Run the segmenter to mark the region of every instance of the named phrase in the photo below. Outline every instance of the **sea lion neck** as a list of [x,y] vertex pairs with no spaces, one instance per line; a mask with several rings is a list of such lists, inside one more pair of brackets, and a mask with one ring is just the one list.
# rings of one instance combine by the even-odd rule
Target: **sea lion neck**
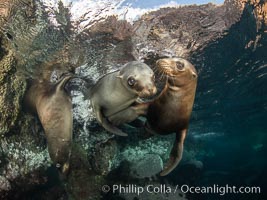
[[173,88],[175,87],[180,88],[186,85],[187,84],[186,82],[182,80],[182,76],[180,79],[179,77],[167,76],[167,82],[168,86]]

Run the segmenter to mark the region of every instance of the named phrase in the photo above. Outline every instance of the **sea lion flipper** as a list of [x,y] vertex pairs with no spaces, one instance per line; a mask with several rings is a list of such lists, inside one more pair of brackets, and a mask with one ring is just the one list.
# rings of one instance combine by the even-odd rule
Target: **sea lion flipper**
[[128,136],[128,134],[122,131],[108,122],[109,121],[104,118],[102,122],[102,126],[107,130],[112,133],[119,136]]
[[116,127],[111,124],[103,115],[101,111],[101,108],[97,108],[96,110],[95,108],[96,117],[99,123],[108,131],[116,135],[121,136],[129,136],[127,135],[129,134],[125,133]]
[[140,99],[142,98],[137,98],[137,101],[136,99],[135,103],[140,104],[147,104],[152,103],[155,99],[156,98],[146,100]]
[[186,135],[187,129],[185,129],[177,133],[176,134],[176,139],[174,143],[173,147],[171,151],[169,161],[165,165],[163,170],[160,174],[161,176],[165,176],[169,174],[179,163],[181,161],[183,152],[183,148],[184,140]]
[[63,75],[57,83],[56,86],[55,85],[57,91],[60,90],[64,90],[66,85],[70,79],[74,78],[73,74],[68,73],[64,75]]

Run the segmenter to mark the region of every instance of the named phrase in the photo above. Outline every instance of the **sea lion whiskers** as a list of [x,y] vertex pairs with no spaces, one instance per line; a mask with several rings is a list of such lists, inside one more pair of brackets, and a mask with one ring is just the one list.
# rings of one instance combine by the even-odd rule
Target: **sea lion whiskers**
[[159,68],[157,66],[153,66],[152,69],[154,72],[154,73],[158,73],[159,72]]
[[165,76],[164,72],[161,72],[160,78],[158,79],[163,80],[164,76]]
[[162,82],[164,75],[165,77],[165,74],[163,70],[161,68],[157,67],[157,63],[156,65],[152,67],[153,70],[155,74],[158,74],[160,82],[161,80]]

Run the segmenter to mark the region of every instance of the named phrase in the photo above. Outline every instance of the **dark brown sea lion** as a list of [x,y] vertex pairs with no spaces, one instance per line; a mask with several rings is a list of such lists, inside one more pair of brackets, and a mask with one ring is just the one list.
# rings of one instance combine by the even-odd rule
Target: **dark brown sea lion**
[[89,99],[90,97],[91,104],[96,115],[97,121],[108,131],[114,134],[122,136],[126,136],[128,135],[115,126],[122,124],[130,122],[134,120],[139,116],[146,113],[147,106],[143,106],[139,101],[139,97],[143,98],[151,96],[156,93],[156,87],[154,81],[154,74],[151,68],[145,64],[141,62],[137,61],[133,61],[126,64],[119,70],[108,74],[101,78],[91,89],[88,95]]
[[71,98],[66,91],[65,88],[66,83],[74,76],[71,75],[64,75],[55,85],[45,80],[37,80],[33,81],[29,89],[26,93],[24,101],[27,109],[33,113],[38,115],[46,136],[48,147],[49,154],[54,164],[60,169],[62,173],[67,174],[69,167],[69,160],[71,152],[72,135],[73,125],[72,105]]
[[170,157],[168,162],[161,173],[161,176],[164,176],[168,174],[177,166],[180,161],[182,157],[184,140],[188,129],[190,117],[194,101],[196,88],[197,84],[197,73],[195,67],[188,61],[184,59],[180,58],[166,58],[160,59],[156,62],[156,69],[163,73],[166,77],[166,83],[164,88],[159,96],[150,104],[148,108],[147,115],[146,130],[151,133],[155,133],[163,135],[172,133],[176,132],[176,139],[170,154]]

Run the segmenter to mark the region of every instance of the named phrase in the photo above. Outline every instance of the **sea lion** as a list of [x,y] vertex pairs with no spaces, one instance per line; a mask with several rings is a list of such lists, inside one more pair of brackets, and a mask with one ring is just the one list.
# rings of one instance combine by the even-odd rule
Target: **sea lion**
[[155,94],[157,90],[155,85],[154,74],[151,68],[145,64],[141,62],[137,61],[133,61],[124,65],[121,69],[111,73],[107,74],[100,79],[90,90],[88,96],[90,99],[92,107],[96,115],[97,121],[108,131],[114,134],[121,136],[127,136],[127,134],[122,131],[118,128],[116,126],[121,124],[130,122],[134,120],[139,116],[142,115],[147,108],[147,106],[140,104],[139,98],[149,97]]
[[150,104],[147,111],[147,120],[145,126],[147,131],[152,134],[156,133],[159,134],[164,135],[176,132],[176,139],[173,146],[171,151],[169,160],[160,175],[164,176],[168,174],[177,166],[180,161],[182,157],[184,140],[188,129],[190,117],[194,101],[196,88],[197,84],[197,73],[195,67],[188,61],[184,59],[180,58],[165,58],[159,59],[156,63],[156,70],[158,70],[166,76],[166,80],[165,87],[157,98],[152,102]]
[[56,167],[60,169],[63,174],[67,174],[69,167],[69,160],[71,152],[72,134],[73,126],[72,105],[71,98],[65,89],[66,83],[74,76],[70,75],[65,75],[55,84],[50,83],[49,81],[43,80],[34,80],[31,85],[25,96],[24,101],[27,110],[33,113],[38,115],[46,136],[48,147],[49,154],[52,160]]

